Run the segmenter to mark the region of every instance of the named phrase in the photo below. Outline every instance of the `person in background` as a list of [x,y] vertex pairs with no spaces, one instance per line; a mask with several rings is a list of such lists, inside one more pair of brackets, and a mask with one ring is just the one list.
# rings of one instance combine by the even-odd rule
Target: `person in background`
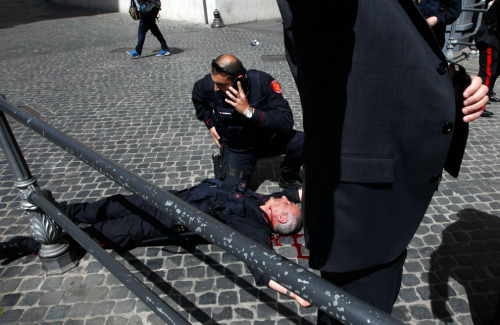
[[[498,23],[500,16],[500,5],[497,0],[489,2],[489,9],[484,15],[475,37],[476,46],[480,53],[479,58],[479,71],[478,75],[482,78],[484,84],[488,87],[490,102],[500,102],[500,98],[497,97],[494,91],[494,85],[500,73],[499,58],[499,46],[500,30]],[[490,117],[494,115],[494,113],[484,109],[482,116],[485,117]]]
[[443,48],[445,44],[445,40],[446,26],[451,24],[457,20],[462,12],[462,0],[416,0],[417,5],[422,14],[431,28],[440,47]]
[[139,11],[140,18],[138,30],[138,41],[135,50],[127,52],[133,58],[139,58],[141,57],[143,45],[145,41],[146,33],[150,30],[152,33],[159,41],[161,46],[161,51],[155,56],[168,56],[171,54],[166,42],[156,23],[156,21],[160,8],[161,7],[154,7],[154,9],[149,12],[146,12],[145,9],[151,1],[160,2],[159,0],[134,0],[134,2]]

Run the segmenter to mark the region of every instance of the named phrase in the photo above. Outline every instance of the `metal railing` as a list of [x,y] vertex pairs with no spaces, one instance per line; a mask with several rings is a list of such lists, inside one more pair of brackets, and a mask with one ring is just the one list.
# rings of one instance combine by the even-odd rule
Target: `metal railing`
[[[116,276],[158,315],[169,324],[185,324],[185,320],[146,287],[124,268],[119,268],[108,253],[93,244],[86,234],[81,231],[49,201],[39,194],[39,190],[25,162],[4,116],[5,113],[63,149],[128,190],[134,193],[210,242],[217,245],[248,265],[258,270],[310,302],[336,319],[349,324],[403,324],[385,313],[371,306],[297,264],[290,261],[270,249],[239,233],[223,223],[200,211],[163,189],[147,182],[139,176],[118,165],[40,120],[0,99],[0,110],[2,125],[1,144],[9,165],[14,171],[15,185],[19,189],[26,211],[35,211],[40,207],[58,223],[49,232],[56,232],[59,225]],[[54,235],[48,245],[53,245],[59,236]],[[28,196],[37,206],[30,205],[27,201]],[[126,272],[124,276],[118,277],[120,272]]]
[[473,31],[460,36],[461,37],[456,37],[456,32],[458,20],[452,23],[450,29],[450,34],[447,42],[446,59],[450,62],[454,59],[453,55],[454,47],[458,45],[463,45],[471,47],[475,47],[475,41],[464,41],[476,35],[478,29],[481,23],[483,13],[487,12],[485,0],[482,0],[472,5],[463,7],[462,10],[464,12],[469,12],[478,13],[476,20],[473,24]]

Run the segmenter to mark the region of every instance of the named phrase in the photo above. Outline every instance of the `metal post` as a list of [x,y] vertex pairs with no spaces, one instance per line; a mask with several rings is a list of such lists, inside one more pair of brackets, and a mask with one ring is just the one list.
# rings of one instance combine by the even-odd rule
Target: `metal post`
[[450,62],[453,60],[453,50],[457,40],[455,39],[456,27],[457,21],[453,22],[451,26],[450,35],[448,39],[447,45],[446,56],[447,61]]
[[49,217],[35,205],[31,204],[27,200],[28,195],[38,187],[36,178],[33,177],[11,130],[7,120],[3,112],[0,112],[0,144],[14,177],[14,186],[16,187],[21,198],[21,207],[29,213],[31,232],[33,238],[42,244],[39,256],[42,262],[42,268],[49,274],[58,274],[66,272],[78,264],[78,260],[74,255],[67,242],[61,239],[61,228]]
[[208,24],[209,22],[208,20],[208,16],[207,9],[206,0],[203,0],[204,16],[205,20],[205,24],[209,25]]
[[[448,41],[447,40],[446,58],[449,62],[453,60],[453,50],[454,46],[459,45],[464,45],[468,46],[472,49],[468,55],[469,56],[478,54],[474,39],[472,42],[468,41],[461,41],[475,36],[481,24],[483,13],[487,11],[487,5],[486,1],[482,0],[470,6],[463,7],[463,12],[474,12],[478,13],[476,18],[475,25],[472,32],[456,37],[456,30],[457,20],[451,26],[450,35]],[[481,9],[475,9],[479,7]]]

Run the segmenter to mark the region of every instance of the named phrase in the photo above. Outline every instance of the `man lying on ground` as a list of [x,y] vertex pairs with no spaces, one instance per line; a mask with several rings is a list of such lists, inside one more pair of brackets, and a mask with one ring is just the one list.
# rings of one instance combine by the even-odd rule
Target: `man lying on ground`
[[[296,204],[301,200],[302,190],[289,188],[277,193],[266,195],[258,194],[246,188],[246,184],[229,175],[224,181],[216,180],[205,180],[196,186],[180,191],[170,190],[171,193],[243,234],[272,249],[271,241],[273,234],[290,235],[299,231],[301,227],[301,210]],[[89,224],[84,230],[97,241],[112,248],[130,249],[137,246],[144,241],[167,236],[174,237],[183,232],[183,226],[178,224],[171,218],[136,195],[115,195],[90,203],[75,203],[69,204],[57,203],[49,190],[42,190],[42,194],[53,203],[70,219],[77,224]],[[29,237],[16,237],[7,242],[0,243],[0,259],[14,258],[39,252],[41,244]],[[258,285],[265,285],[296,300],[302,307],[307,307],[311,304],[260,272],[249,268]]]

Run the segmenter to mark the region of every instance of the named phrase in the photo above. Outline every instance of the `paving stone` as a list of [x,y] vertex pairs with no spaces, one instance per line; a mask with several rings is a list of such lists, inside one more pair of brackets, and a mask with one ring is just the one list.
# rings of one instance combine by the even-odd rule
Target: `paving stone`
[[62,283],[63,278],[46,278],[42,283],[40,289],[46,291],[54,290],[59,288]]
[[43,319],[46,313],[48,308],[44,307],[33,307],[28,310],[30,311],[25,312],[19,320],[20,323],[30,324],[34,324],[40,321],[40,319]]
[[38,289],[42,281],[42,279],[40,278],[25,278],[21,283],[18,289],[18,290],[23,291],[32,291]]
[[2,285],[0,287],[0,293],[9,293],[15,291],[17,287],[18,287],[21,281],[21,279],[5,279],[2,281]]
[[13,324],[19,321],[24,311],[25,310],[17,309],[12,309],[8,310],[4,310],[4,312],[0,318],[0,324]]
[[199,298],[199,304],[202,305],[212,305],[216,303],[217,301],[217,295],[213,292],[203,293]]
[[97,318],[92,318],[88,319],[85,321],[85,325],[104,325],[106,322],[106,318],[102,317],[95,317]]
[[15,293],[17,294],[7,294],[2,297],[1,298],[0,303],[0,307],[9,307],[17,305],[15,304],[19,301],[21,294],[19,293]]
[[112,287],[110,288],[109,297],[111,299],[122,299],[128,297],[130,290],[124,286],[115,286],[117,287]]
[[99,286],[103,284],[105,276],[102,274],[94,274],[87,276],[83,281],[83,285],[90,287],[93,286]]
[[213,313],[213,318],[217,321],[229,320],[233,319],[233,312],[232,308],[228,307],[221,307],[223,308],[217,307],[219,308],[214,308]]
[[410,305],[410,310],[414,319],[421,320],[430,319],[432,318],[432,314],[425,305],[416,304],[411,306]]
[[232,291],[223,291],[218,294],[218,303],[221,305],[234,305],[238,300],[237,293]]
[[41,292],[26,292],[19,301],[18,306],[26,306],[30,307],[36,305],[42,296],[44,294]]
[[65,318],[71,306],[65,305],[60,305],[54,304],[54,306],[49,309],[45,318],[46,320],[50,320],[61,319]]
[[141,319],[136,315],[132,315],[128,320],[127,325],[142,325],[143,323]]
[[203,278],[205,275],[205,268],[204,266],[200,266],[198,267],[190,267],[186,269],[186,276],[189,278]]
[[85,301],[85,299],[88,294],[89,289],[88,288],[84,288],[80,287],[82,288],[76,288],[68,290],[65,291],[65,294],[62,300],[63,303],[68,303],[66,304],[73,303],[83,301]]
[[57,292],[51,291],[47,291],[49,292],[44,292],[41,297],[39,303],[42,306],[53,306],[58,305],[62,298],[64,294],[64,292],[58,291]]
[[89,315],[94,305],[94,303],[77,303],[72,305],[72,307],[68,313],[68,318],[70,319],[77,318],[81,318],[85,317]]
[[126,299],[128,300],[123,300],[117,301],[115,305],[114,306],[114,310],[113,308],[114,313],[119,314],[123,314],[135,309],[136,303],[135,299]]
[[[101,301],[103,302],[96,303],[93,308],[91,312],[92,317],[93,316],[98,315],[106,315],[110,314],[111,311],[115,305],[115,302],[109,301]],[[103,300],[101,299],[100,299],[98,300]]]
[[196,282],[194,291],[195,290],[197,292],[207,291],[212,289],[214,285],[214,280],[212,279],[205,279],[207,280],[198,281]]

